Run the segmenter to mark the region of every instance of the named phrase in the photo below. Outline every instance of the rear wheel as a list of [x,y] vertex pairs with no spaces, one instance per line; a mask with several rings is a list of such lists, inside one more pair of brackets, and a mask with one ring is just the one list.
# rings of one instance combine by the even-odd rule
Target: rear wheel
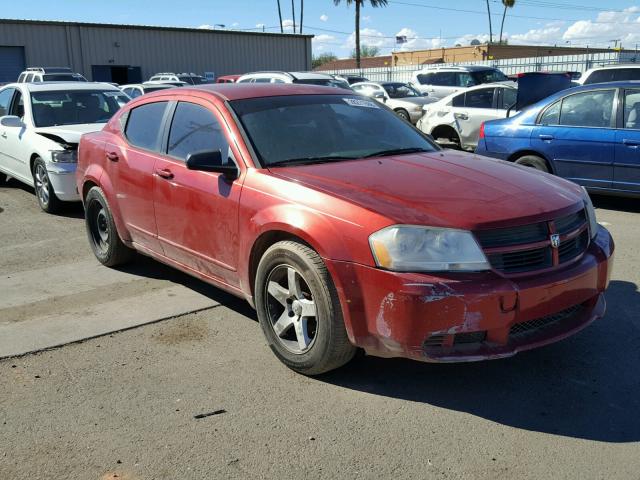
[[399,117],[407,121],[408,122],[410,122],[410,116],[408,112],[406,110],[402,109],[398,109],[394,111]]
[[119,237],[113,217],[103,192],[99,187],[93,187],[89,191],[85,199],[85,223],[89,241],[95,256],[103,265],[111,267],[126,263],[132,259],[135,252],[124,244]]
[[547,163],[543,158],[533,155],[527,155],[517,159],[515,162],[517,164],[533,168],[543,172],[549,173],[549,169]]
[[35,159],[33,166],[33,174],[35,193],[39,204],[42,210],[48,213],[54,213],[60,210],[62,203],[56,196],[50,181],[45,162],[39,157]]
[[292,241],[281,241],[269,248],[262,258],[257,270],[255,287],[257,312],[263,332],[273,352],[289,368],[306,375],[316,375],[338,368],[352,359],[356,351],[348,339],[336,290],[324,263],[318,254],[306,245]]

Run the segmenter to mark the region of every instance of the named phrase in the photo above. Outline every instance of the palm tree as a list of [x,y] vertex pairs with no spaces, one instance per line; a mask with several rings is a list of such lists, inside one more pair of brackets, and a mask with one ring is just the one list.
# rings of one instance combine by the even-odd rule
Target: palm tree
[[[345,2],[348,6],[354,3],[356,12],[355,23],[356,63],[357,68],[360,68],[361,64],[360,59],[360,11],[361,7],[365,5],[366,0],[345,0]],[[373,7],[382,7],[388,5],[388,0],[369,0],[370,5]],[[343,0],[333,0],[335,5],[337,6],[341,4]]]
[[500,32],[499,43],[502,43],[503,31],[504,24],[507,10],[509,8],[513,8],[516,2],[516,0],[502,0],[502,3],[504,6],[503,16],[502,19]]
[[280,0],[277,0],[278,11],[279,17],[279,21],[281,32],[282,33],[283,33],[282,16],[281,9]]
[[490,38],[489,43],[493,43],[492,24],[490,7],[489,2],[489,0],[486,0],[487,9],[488,15],[489,24]]
[[295,35],[296,31],[295,14],[295,9],[294,0],[291,0],[292,10],[293,28],[293,32]]

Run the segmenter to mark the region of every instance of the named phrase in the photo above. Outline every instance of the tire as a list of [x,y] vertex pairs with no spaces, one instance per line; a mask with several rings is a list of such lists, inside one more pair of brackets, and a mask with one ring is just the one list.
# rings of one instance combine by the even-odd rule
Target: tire
[[132,260],[135,251],[126,246],[119,237],[114,220],[107,201],[102,190],[98,187],[93,187],[89,191],[85,199],[84,205],[85,209],[85,224],[90,245],[95,256],[104,265],[110,267],[124,264]]
[[257,312],[260,324],[271,349],[279,360],[294,371],[306,375],[318,375],[342,366],[352,359],[357,349],[349,342],[337,293],[324,263],[318,254],[306,245],[293,241],[281,241],[270,247],[261,258],[256,275],[255,287]]
[[397,115],[401,118],[408,122],[411,122],[409,113],[405,110],[400,108],[401,109],[394,110]]
[[3,185],[7,180],[7,175],[1,172],[0,173],[0,185]]
[[42,210],[48,213],[55,213],[59,211],[62,206],[62,203],[56,196],[51,185],[45,163],[39,156],[34,161],[32,174],[33,176],[35,192],[38,203]]
[[543,158],[533,155],[526,155],[519,158],[514,162],[517,164],[533,168],[546,173],[549,173],[549,169],[547,163]]

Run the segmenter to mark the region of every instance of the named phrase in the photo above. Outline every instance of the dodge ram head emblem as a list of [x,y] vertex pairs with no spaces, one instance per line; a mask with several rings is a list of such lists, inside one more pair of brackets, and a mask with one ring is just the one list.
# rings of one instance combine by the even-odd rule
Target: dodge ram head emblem
[[560,235],[556,234],[552,234],[550,237],[551,246],[554,248],[558,248],[560,245]]

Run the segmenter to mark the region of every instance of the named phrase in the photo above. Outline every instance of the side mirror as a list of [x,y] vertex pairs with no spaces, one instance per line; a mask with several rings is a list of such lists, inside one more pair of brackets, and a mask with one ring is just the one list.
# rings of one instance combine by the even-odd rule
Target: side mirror
[[422,92],[422,96],[427,97],[429,96],[428,92]]
[[233,162],[223,163],[223,158],[220,150],[212,151],[202,151],[189,154],[186,160],[186,165],[189,170],[194,170],[221,173],[227,180],[235,180],[239,174],[237,166]]
[[385,97],[384,93],[379,91],[375,91],[372,96],[376,99],[385,99]]
[[8,116],[3,116],[0,120],[0,125],[4,127],[15,128],[23,128],[25,125],[23,121],[17,116],[14,116],[10,115]]

